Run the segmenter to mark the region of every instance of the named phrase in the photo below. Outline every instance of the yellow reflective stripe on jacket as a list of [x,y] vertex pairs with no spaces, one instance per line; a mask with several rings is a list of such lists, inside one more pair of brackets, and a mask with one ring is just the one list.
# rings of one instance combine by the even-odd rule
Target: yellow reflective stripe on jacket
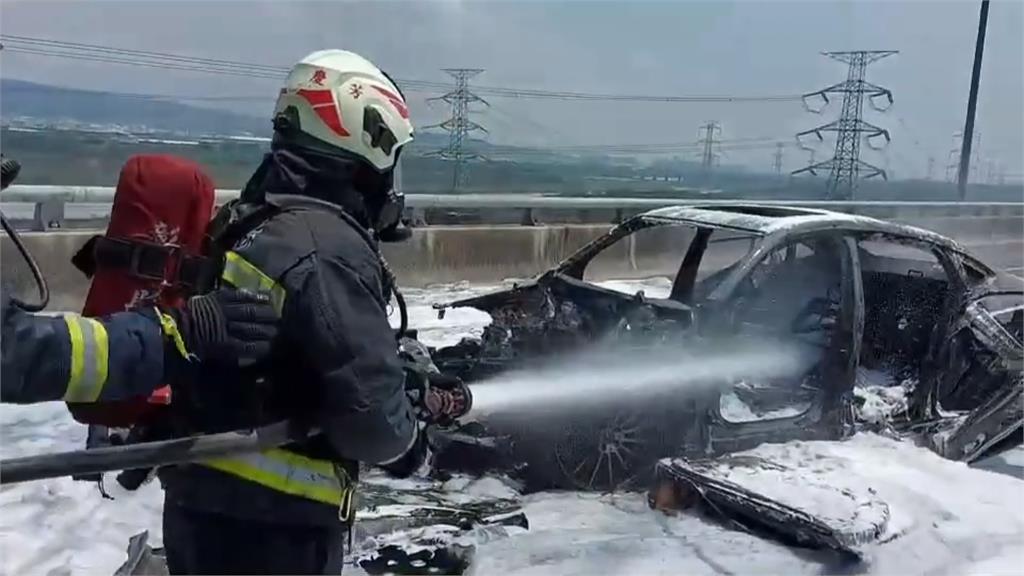
[[255,266],[236,253],[230,251],[225,254],[225,265],[222,274],[222,278],[237,288],[249,290],[255,292],[269,292],[272,304],[279,315],[283,309],[286,293],[285,289]]
[[105,326],[99,321],[72,314],[63,317],[68,329],[70,338],[70,374],[65,394],[63,398],[65,402],[80,403],[89,403],[97,401],[107,380],[108,374],[109,340]]
[[263,452],[203,461],[203,465],[222,471],[284,493],[313,500],[340,507],[344,502],[351,502],[351,492],[353,487],[350,481],[339,477],[332,462],[324,460],[316,460],[282,449],[271,449]]

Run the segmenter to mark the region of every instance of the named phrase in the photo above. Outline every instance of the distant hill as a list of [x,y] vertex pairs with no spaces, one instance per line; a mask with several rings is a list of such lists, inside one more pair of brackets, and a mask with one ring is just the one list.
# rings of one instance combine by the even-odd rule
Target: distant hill
[[[116,93],[74,89],[13,79],[0,79],[0,115],[6,124],[16,118],[27,118],[56,127],[91,125],[95,127],[119,128],[134,132],[153,131],[195,135],[239,135],[270,136],[270,121],[256,116],[194,106],[171,100],[151,99]],[[446,134],[418,132],[413,147],[420,152],[443,148],[449,139]],[[481,141],[469,140],[479,149],[485,149],[489,146]]]
[[148,130],[190,134],[236,134],[269,135],[270,125],[268,119],[221,110],[206,109],[169,100],[150,99],[122,94],[74,89],[4,78],[0,80],[0,115],[6,123],[16,117],[26,117],[55,124],[69,123],[104,126],[118,126],[135,131]]

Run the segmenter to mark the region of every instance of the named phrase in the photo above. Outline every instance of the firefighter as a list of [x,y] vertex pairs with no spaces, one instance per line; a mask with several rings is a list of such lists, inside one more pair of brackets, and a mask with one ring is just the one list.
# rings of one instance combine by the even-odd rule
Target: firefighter
[[143,309],[123,312],[100,318],[88,318],[76,314],[54,315],[33,315],[21,309],[7,293],[0,300],[2,363],[0,402],[20,404],[62,400],[71,403],[95,403],[145,397],[164,384],[188,385],[192,362],[199,360],[247,366],[266,356],[276,332],[276,313],[268,295],[232,289],[226,289],[189,299],[181,309]]
[[[394,279],[379,254],[378,242],[406,239],[409,231],[399,225],[403,199],[394,186],[396,164],[402,148],[414,138],[408,107],[398,87],[372,63],[349,51],[329,50],[312,53],[293,67],[274,107],[272,148],[236,200],[220,210],[211,229],[212,243],[223,251],[221,281],[237,286],[267,288],[281,313],[280,332],[264,374],[235,379],[214,373],[206,375],[224,395],[219,402],[210,401],[196,420],[209,432],[284,419],[308,425],[309,439],[261,453],[160,469],[165,492],[163,539],[171,574],[338,574],[342,568],[344,536],[350,533],[359,463],[381,466],[395,475],[410,475],[424,460],[427,450],[426,424],[465,407],[465,394],[431,388],[420,403],[407,394],[406,370],[397,353],[396,334],[387,320]],[[253,389],[261,391],[260,402],[243,407],[238,400]],[[409,373],[410,379],[437,378]]]

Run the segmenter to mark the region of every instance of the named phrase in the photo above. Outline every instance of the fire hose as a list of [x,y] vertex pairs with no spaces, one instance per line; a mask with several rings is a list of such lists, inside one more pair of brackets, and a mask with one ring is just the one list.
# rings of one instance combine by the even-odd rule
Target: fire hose
[[[258,428],[177,438],[6,459],[0,460],[0,485],[5,485],[68,476],[85,476],[112,471],[145,469],[169,465],[197,462],[214,458],[262,451],[305,439],[318,431],[299,428],[286,420]],[[446,387],[433,394],[428,390],[419,395],[407,390],[420,415],[430,411],[432,406],[441,406],[440,412],[433,415],[428,424],[443,427],[452,426],[472,408],[472,397],[468,388],[459,381],[445,379]],[[423,390],[416,384],[416,390]]]
[[[40,299],[38,303],[32,304],[12,298],[13,302],[19,307],[29,312],[37,312],[45,309],[49,301],[49,291],[48,286],[35,260],[24,244],[19,235],[0,210],[0,223],[27,264],[38,288]],[[17,161],[3,157],[0,161],[0,190],[6,189],[17,177],[20,171],[20,165]]]
[[[85,476],[112,471],[144,469],[170,465],[197,462],[214,458],[262,451],[305,439],[318,431],[299,428],[286,420],[258,428],[94,448],[0,460],[0,485],[5,485],[68,476]],[[428,426],[451,427],[472,408],[472,393],[460,380],[441,376],[425,353],[427,349],[419,342],[407,337],[402,339],[400,354],[406,364],[406,391],[420,418],[428,422]],[[431,387],[431,381],[439,383],[437,387]]]
[[4,485],[67,476],[87,475],[112,471],[138,469],[200,461],[225,456],[262,451],[302,439],[303,434],[287,422],[279,422],[260,428],[124,445],[79,450],[0,460],[0,485]]

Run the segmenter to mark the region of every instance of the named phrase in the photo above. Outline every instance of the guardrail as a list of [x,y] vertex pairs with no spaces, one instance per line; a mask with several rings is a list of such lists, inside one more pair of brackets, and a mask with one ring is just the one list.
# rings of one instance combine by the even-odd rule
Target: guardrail
[[[519,215],[518,222],[525,225],[538,224],[538,213],[595,211],[602,212],[596,222],[617,222],[636,212],[672,205],[725,205],[741,203],[818,208],[888,218],[898,215],[943,217],[986,216],[1024,216],[1024,202],[914,202],[892,201],[835,201],[645,198],[594,197],[590,196],[567,197],[538,194],[406,194],[407,217],[416,225],[427,225],[429,211],[516,211]],[[5,203],[24,203],[34,205],[30,228],[40,231],[64,228],[67,218],[67,204],[111,204],[116,190],[112,187],[70,186],[33,186],[19,185],[5,189],[2,198]],[[218,205],[237,197],[240,191],[220,189],[214,194]],[[595,221],[592,216],[589,220],[574,219],[569,221]],[[102,214],[85,218],[103,218]]]

